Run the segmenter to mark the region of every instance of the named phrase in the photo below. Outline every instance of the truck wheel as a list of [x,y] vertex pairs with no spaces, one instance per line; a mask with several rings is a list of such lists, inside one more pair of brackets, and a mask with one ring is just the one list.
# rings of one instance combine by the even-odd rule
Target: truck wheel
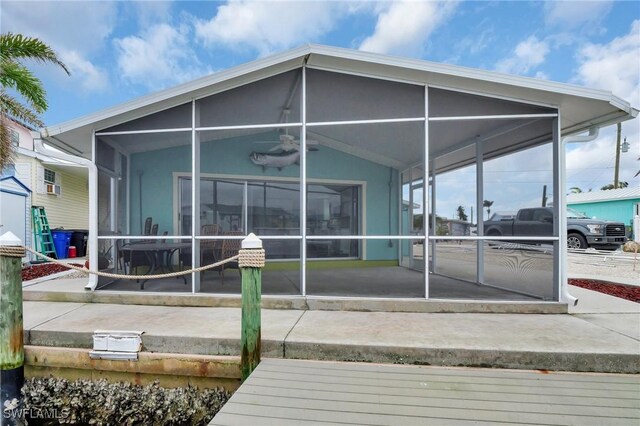
[[585,249],[588,247],[586,239],[580,234],[576,233],[569,233],[567,239],[567,245],[568,249]]

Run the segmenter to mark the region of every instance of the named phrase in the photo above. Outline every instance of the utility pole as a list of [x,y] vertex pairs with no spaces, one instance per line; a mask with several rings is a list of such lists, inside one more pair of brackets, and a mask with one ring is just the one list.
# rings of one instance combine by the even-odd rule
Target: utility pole
[[617,189],[619,184],[619,164],[620,160],[621,142],[621,124],[620,121],[617,125],[617,131],[616,152],[616,156],[614,174],[614,189]]
[[543,186],[542,203],[542,207],[546,207],[547,199],[547,185],[545,185]]

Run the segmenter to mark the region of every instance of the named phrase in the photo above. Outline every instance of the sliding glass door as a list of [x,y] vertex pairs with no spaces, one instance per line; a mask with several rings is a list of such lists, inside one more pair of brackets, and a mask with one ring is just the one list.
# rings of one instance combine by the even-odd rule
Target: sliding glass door
[[[264,243],[267,256],[272,259],[299,259],[299,241],[294,239],[275,240],[268,237],[300,235],[299,184],[295,182],[222,179],[211,177],[202,177],[200,184],[200,226],[218,224],[220,232],[239,231],[247,234],[252,232],[259,236],[267,237]],[[360,227],[360,187],[355,185],[320,183],[308,184],[308,212],[307,235],[358,235]],[[356,258],[360,257],[359,240],[320,240],[310,248],[309,258]],[[178,195],[179,229],[182,235],[189,235],[192,221],[191,196],[191,177],[180,177],[178,181],[179,194]]]

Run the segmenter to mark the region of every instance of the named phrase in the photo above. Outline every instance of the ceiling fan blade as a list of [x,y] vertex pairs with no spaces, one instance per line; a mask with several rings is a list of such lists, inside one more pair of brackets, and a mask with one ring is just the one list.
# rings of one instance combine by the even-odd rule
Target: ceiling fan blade
[[277,145],[269,149],[268,151],[271,152],[279,150],[286,150],[282,143]]

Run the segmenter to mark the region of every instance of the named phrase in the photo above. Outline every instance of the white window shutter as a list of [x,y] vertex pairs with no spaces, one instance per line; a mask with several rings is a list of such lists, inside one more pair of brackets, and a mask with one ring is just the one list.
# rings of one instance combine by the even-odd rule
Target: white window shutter
[[16,177],[26,186],[33,191],[31,180],[31,165],[28,163],[15,163]]
[[35,190],[37,193],[44,194],[46,193],[46,187],[44,181],[44,168],[42,165],[38,164],[36,170],[36,181]]
[[55,178],[55,183],[59,188],[59,192],[58,196],[62,196],[62,177],[60,172],[58,171],[56,171]]

